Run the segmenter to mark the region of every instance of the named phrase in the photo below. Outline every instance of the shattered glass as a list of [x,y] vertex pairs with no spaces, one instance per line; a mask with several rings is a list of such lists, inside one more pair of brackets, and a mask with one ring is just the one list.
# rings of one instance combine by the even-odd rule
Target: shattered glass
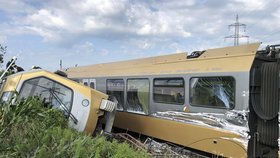
[[208,106],[213,107],[230,109],[234,107],[235,87],[235,82],[234,78],[230,77],[200,77],[196,78],[191,78],[190,83],[190,102],[192,105],[203,106]]
[[235,140],[239,141],[246,146],[249,139],[248,130],[249,132],[247,117],[248,111],[242,110],[244,111],[240,111],[233,110],[229,111],[228,110],[225,114],[211,113],[191,113],[172,111],[161,112],[157,112],[153,114],[152,115],[156,117],[180,122],[212,128],[218,130],[222,130],[229,131],[236,134],[240,135],[241,139]]

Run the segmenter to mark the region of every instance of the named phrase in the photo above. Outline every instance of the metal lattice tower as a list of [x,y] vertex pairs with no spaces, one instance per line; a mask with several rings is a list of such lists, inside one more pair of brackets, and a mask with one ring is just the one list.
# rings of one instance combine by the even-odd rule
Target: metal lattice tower
[[234,40],[234,46],[240,45],[239,44],[239,38],[247,38],[247,42],[248,44],[249,36],[245,35],[240,35],[239,31],[241,26],[242,27],[244,28],[244,32],[246,32],[246,25],[241,23],[239,23],[238,15],[236,15],[236,19],[235,23],[228,25],[228,26],[230,30],[233,26],[235,29],[234,35],[230,35],[225,37],[225,39],[228,38],[233,38]]

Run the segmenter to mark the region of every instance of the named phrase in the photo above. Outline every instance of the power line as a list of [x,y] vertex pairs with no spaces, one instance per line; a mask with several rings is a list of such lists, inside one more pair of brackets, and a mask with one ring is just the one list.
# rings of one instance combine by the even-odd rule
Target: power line
[[247,42],[249,38],[249,36],[245,35],[240,35],[239,30],[240,32],[240,27],[243,27],[244,29],[244,33],[246,30],[246,25],[241,23],[239,23],[239,19],[237,14],[236,16],[236,20],[235,23],[228,25],[229,29],[233,27],[234,27],[234,31],[235,30],[233,35],[226,36],[224,37],[225,39],[228,38],[232,38],[234,39],[234,43],[235,47],[237,45],[239,45],[239,39],[242,38],[247,38]]

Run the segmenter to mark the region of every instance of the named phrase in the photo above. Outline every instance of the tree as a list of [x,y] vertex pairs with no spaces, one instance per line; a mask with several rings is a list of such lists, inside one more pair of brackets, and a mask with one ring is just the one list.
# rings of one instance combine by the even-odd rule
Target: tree
[[2,65],[4,61],[4,60],[3,57],[4,59],[4,54],[5,54],[7,50],[7,46],[4,46],[0,44],[0,65]]

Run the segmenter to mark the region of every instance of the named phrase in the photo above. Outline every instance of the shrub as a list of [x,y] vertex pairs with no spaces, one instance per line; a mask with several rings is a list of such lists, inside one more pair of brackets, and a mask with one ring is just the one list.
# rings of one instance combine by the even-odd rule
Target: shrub
[[121,158],[125,157],[130,158],[139,157],[149,157],[148,154],[140,151],[136,151],[128,146],[130,145],[123,143],[119,143],[115,140],[111,141],[107,141],[105,137],[103,136],[92,137],[78,132],[73,129],[67,127],[68,122],[61,111],[44,107],[42,101],[34,96],[25,100],[16,103],[16,106],[9,104],[1,104],[0,111],[0,157],[55,157],[75,157],[79,158],[90,157],[103,158],[108,157]]

